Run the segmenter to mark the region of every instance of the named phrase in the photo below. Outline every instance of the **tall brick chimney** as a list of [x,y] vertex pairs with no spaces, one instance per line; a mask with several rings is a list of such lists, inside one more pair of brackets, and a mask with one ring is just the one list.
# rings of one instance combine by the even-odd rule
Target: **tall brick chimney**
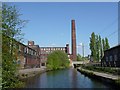
[[72,35],[72,60],[76,60],[77,59],[76,52],[76,33],[75,24],[75,20],[72,20],[71,23],[71,27],[72,31],[71,29],[72,33],[71,31]]

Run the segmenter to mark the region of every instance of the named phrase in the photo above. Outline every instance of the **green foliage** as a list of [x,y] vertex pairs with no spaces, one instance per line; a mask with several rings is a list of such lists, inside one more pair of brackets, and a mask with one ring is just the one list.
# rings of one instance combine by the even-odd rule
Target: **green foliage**
[[20,19],[20,15],[18,11],[15,6],[9,6],[5,4],[3,4],[2,7],[2,89],[5,90],[7,88],[17,88],[22,87],[24,83],[19,80],[17,76],[17,71],[18,73],[17,69],[18,65],[16,64],[17,56],[18,47],[16,43],[16,40],[21,40],[21,29],[23,26],[25,22],[25,21]]
[[109,49],[110,48],[109,43],[107,38],[105,38],[105,50]]
[[100,60],[103,56],[103,53],[102,42],[100,34],[99,36],[99,43],[100,55]]
[[21,40],[22,39],[21,35],[22,37],[23,33],[21,33],[21,29],[24,27],[27,22],[27,20],[21,20],[20,17],[22,14],[20,14],[17,8],[15,7],[17,6],[10,6],[6,4],[3,4],[2,7],[2,28],[3,34],[4,34],[8,36],[14,38],[18,40]]
[[102,40],[100,35],[95,35],[94,31],[91,35],[90,42],[89,46],[90,44],[91,56],[92,56],[94,61],[98,61],[103,57],[104,51],[110,48],[108,41],[108,40],[106,37],[105,40],[103,38]]
[[15,46],[11,47],[13,45],[9,44],[11,45],[8,45],[11,39],[3,35],[2,38],[3,38],[2,43],[3,41],[2,50],[2,87],[3,89],[8,88],[18,88],[23,86],[23,83],[20,81],[19,80],[17,76],[16,75],[18,71],[17,70],[18,65],[17,65],[15,61],[17,57],[16,57],[15,53],[16,54],[15,52],[17,49]]
[[69,62],[67,54],[61,51],[56,51],[52,52],[52,53],[48,55],[47,66],[48,69],[57,70],[55,69],[65,68],[69,66]]
[[90,41],[90,45],[91,55],[95,61],[96,59],[96,40],[94,31],[91,35]]
[[105,40],[103,38],[102,41],[103,53],[105,50]]

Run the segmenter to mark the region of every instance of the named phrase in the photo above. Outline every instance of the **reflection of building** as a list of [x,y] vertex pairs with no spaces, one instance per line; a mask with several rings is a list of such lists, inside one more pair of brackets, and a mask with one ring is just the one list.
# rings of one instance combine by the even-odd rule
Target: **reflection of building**
[[109,49],[104,52],[104,57],[102,59],[101,64],[102,66],[115,67],[120,67],[120,45],[113,47]]

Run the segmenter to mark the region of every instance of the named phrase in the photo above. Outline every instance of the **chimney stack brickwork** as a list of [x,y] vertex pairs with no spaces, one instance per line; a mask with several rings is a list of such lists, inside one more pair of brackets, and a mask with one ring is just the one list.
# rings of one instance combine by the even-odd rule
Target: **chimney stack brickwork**
[[76,33],[75,24],[75,20],[72,20],[71,22],[72,26],[71,24],[72,33],[71,31],[72,35],[72,60],[76,60],[77,59],[76,52]]

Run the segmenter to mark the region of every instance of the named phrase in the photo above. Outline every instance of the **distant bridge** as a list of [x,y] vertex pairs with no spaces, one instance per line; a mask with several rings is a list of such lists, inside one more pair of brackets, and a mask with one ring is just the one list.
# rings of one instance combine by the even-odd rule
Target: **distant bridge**
[[84,61],[71,61],[71,66],[74,67],[78,65],[84,64]]
[[71,66],[73,67],[77,67],[75,66],[80,65],[85,64],[90,62],[85,60],[84,62],[84,60],[82,61],[71,61]]

